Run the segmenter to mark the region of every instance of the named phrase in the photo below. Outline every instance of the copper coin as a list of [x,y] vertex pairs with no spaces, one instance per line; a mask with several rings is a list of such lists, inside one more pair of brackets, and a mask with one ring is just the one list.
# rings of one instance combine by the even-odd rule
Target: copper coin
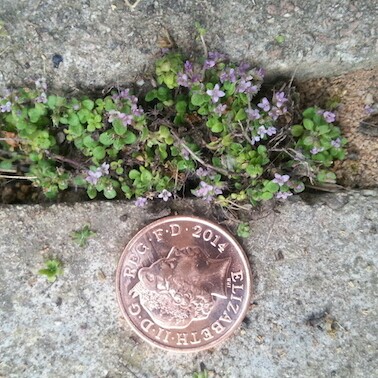
[[119,261],[116,279],[118,301],[125,317],[130,325],[141,338],[153,345],[168,350],[180,352],[194,352],[214,347],[231,335],[244,318],[250,302],[251,288],[251,275],[249,263],[241,247],[231,235],[216,224],[196,217],[182,216],[174,216],[161,219],[150,224],[137,233],[127,245]]

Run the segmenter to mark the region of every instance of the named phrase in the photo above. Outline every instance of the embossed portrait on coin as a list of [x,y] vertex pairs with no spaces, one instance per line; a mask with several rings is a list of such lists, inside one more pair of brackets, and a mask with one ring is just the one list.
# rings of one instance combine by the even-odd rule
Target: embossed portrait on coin
[[129,291],[134,297],[139,296],[140,302],[155,323],[164,328],[185,328],[193,321],[206,319],[214,306],[217,297],[226,298],[225,287],[228,270],[231,262],[231,258],[221,259],[212,259],[207,257],[199,247],[188,247],[180,249],[173,247],[165,258],[161,258],[148,267],[141,268],[138,272],[139,282]]

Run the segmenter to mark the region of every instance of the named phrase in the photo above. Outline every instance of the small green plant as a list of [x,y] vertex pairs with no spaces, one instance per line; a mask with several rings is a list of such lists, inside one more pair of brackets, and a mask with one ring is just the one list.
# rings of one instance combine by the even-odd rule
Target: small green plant
[[52,260],[47,260],[45,263],[45,268],[38,270],[38,274],[46,276],[49,282],[55,282],[58,276],[63,274],[63,270],[62,263],[57,259],[50,259]]
[[278,44],[283,44],[285,42],[286,38],[284,35],[280,34],[276,36],[275,39]]
[[90,225],[85,225],[83,228],[77,231],[72,232],[71,236],[74,241],[81,247],[83,247],[87,246],[88,242],[88,239],[96,234],[96,232],[95,232],[90,229]]
[[245,238],[249,237],[250,233],[250,227],[248,223],[242,222],[238,225],[237,230],[237,235],[240,237]]
[[193,373],[193,378],[208,378],[208,372],[205,368],[204,370],[202,370],[198,372]]

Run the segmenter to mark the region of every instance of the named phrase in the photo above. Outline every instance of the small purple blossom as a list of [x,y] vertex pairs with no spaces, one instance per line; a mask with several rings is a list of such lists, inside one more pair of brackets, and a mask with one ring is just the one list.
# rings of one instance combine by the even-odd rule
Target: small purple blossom
[[238,73],[241,75],[243,75],[247,73],[247,72],[250,68],[250,64],[246,63],[247,62],[243,62],[239,65],[238,69]]
[[323,114],[323,116],[326,121],[326,122],[331,123],[335,121],[336,117],[336,116],[333,112],[325,111]]
[[278,118],[282,113],[277,107],[272,107],[272,109],[270,110],[268,114],[273,120],[277,120]]
[[370,115],[374,113],[374,108],[370,105],[365,105],[364,110],[368,115]]
[[103,174],[99,171],[98,170],[94,171],[88,170],[87,173],[87,177],[85,179],[87,182],[93,185],[96,185],[98,181],[98,180],[102,175]]
[[190,160],[190,154],[187,149],[186,149],[182,147],[181,150],[181,154],[185,161],[186,160]]
[[227,106],[226,104],[219,104],[214,110],[215,113],[219,116],[221,116],[225,110],[226,110]]
[[255,145],[255,143],[260,141],[261,139],[261,137],[259,136],[253,136],[251,139],[252,145]]
[[11,112],[12,108],[12,105],[10,101],[9,100],[6,104],[2,105],[0,105],[0,111],[4,113],[7,112]]
[[243,93],[247,92],[247,91],[252,85],[252,83],[243,79],[241,79],[237,87],[237,92],[239,93]]
[[290,192],[283,192],[279,191],[281,192],[276,193],[276,198],[278,199],[282,199],[284,200],[288,198],[288,197],[294,195]]
[[215,66],[216,64],[215,60],[213,60],[207,59],[204,64],[204,70],[206,70]]
[[261,139],[262,138],[267,134],[267,128],[266,130],[264,126],[260,126],[257,131],[257,132]]
[[252,120],[256,120],[261,118],[261,116],[258,109],[247,109],[246,112],[248,116],[249,119]]
[[277,133],[277,129],[275,127],[271,126],[267,128],[266,134],[269,136],[271,136]]
[[177,75],[177,83],[181,86],[185,87],[189,87],[189,78],[187,74],[185,73],[179,72]]
[[270,104],[269,100],[265,97],[261,100],[261,102],[257,104],[257,106],[264,110],[266,112],[268,112],[270,109]]
[[275,103],[278,108],[280,108],[289,100],[285,97],[285,93],[283,92],[278,92],[274,94],[273,99],[273,103]]
[[172,193],[165,189],[163,189],[163,190],[158,196],[158,198],[164,199],[162,200],[166,202],[168,201],[171,196],[172,198]]
[[134,201],[135,206],[140,207],[144,207],[147,203],[147,198],[143,197],[138,197],[135,202]]
[[132,104],[131,109],[132,112],[134,116],[139,116],[143,115],[144,111],[142,107],[138,107],[136,104]]
[[204,177],[209,176],[211,172],[209,170],[205,169],[204,169],[201,167],[199,168],[195,171],[196,175],[200,177]]
[[314,155],[318,154],[318,153],[323,151],[324,149],[323,147],[319,148],[317,147],[313,147],[310,151],[311,154]]
[[218,195],[222,194],[222,189],[218,187],[213,187],[215,186],[205,183],[207,182],[201,181],[198,189],[194,190],[193,193],[196,197],[202,197],[206,202],[210,202],[214,199],[214,195]]
[[47,89],[46,79],[42,77],[42,78],[36,80],[35,83],[36,89],[44,91],[48,90]]
[[109,171],[110,165],[105,162],[98,168],[96,169],[100,171],[102,175],[108,175],[109,173]]
[[276,183],[280,186],[284,185],[290,178],[290,176],[288,175],[281,175],[276,173],[275,176],[275,178],[271,181],[275,183]]
[[235,83],[237,79],[236,78],[236,73],[234,68],[230,68],[225,71],[222,72],[219,77],[220,77],[220,80],[223,84],[226,80],[227,81],[234,83]]
[[332,146],[336,148],[340,148],[341,146],[341,139],[339,138],[335,139],[337,140],[332,140],[331,143]]
[[131,125],[133,120],[133,116],[128,114],[123,113],[119,113],[118,117],[122,122],[124,126]]
[[225,54],[224,54],[217,52],[209,52],[208,55],[209,59],[211,59],[217,61],[225,59]]
[[219,97],[220,98],[225,96],[225,92],[221,91],[219,85],[220,84],[216,84],[213,90],[207,90],[206,92],[211,98],[213,103],[215,103],[219,101]]
[[191,73],[193,70],[193,65],[190,61],[186,61],[184,65],[184,69],[186,73]]
[[115,119],[119,118],[120,112],[115,110],[109,110],[108,115],[108,120],[110,123],[114,121]]
[[36,102],[43,103],[47,103],[48,99],[47,100],[47,96],[45,92],[42,92],[35,100]]
[[77,104],[73,104],[72,108],[76,111],[78,111],[80,108],[81,107],[80,104],[76,103]]

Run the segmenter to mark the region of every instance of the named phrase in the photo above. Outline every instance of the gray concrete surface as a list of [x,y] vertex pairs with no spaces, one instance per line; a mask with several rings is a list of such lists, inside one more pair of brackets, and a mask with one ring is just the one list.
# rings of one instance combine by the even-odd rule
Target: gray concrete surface
[[[196,354],[182,355],[164,352],[146,345],[135,336],[122,318],[115,296],[115,269],[123,248],[135,232],[160,215],[155,207],[140,210],[127,202],[96,202],[46,206],[1,206],[0,214],[0,377],[191,377],[202,361],[215,377],[377,377],[378,341],[377,313],[378,189],[308,197],[304,200],[297,196],[269,214],[256,214],[252,225],[253,235],[243,243],[254,272],[253,303],[242,326],[231,339],[216,349]],[[59,257],[65,264],[64,274],[52,285],[36,273],[48,256]],[[86,248],[79,248],[70,237],[72,231],[82,228],[88,222],[97,233]],[[211,219],[211,209],[199,201],[180,202],[180,214],[196,214]]]
[[[200,22],[208,31],[207,38],[209,50],[216,50],[226,53],[235,61],[246,60],[262,66],[272,75],[292,75],[295,70],[298,78],[340,74],[345,71],[375,66],[378,58],[378,46],[376,16],[378,9],[376,1],[370,0],[353,1],[327,0],[316,1],[224,0],[178,1],[160,0],[141,0],[133,11],[121,0],[1,0],[0,21],[4,23],[0,39],[0,85],[32,84],[39,76],[46,76],[51,87],[58,89],[72,90],[119,85],[135,80],[145,72],[151,72],[154,60],[160,55],[157,41],[162,30],[167,29],[186,53],[195,53],[194,49],[200,45],[195,40],[195,22]],[[54,69],[52,58],[54,54],[61,54],[64,62]],[[286,40],[281,44],[276,41],[279,34]]]

